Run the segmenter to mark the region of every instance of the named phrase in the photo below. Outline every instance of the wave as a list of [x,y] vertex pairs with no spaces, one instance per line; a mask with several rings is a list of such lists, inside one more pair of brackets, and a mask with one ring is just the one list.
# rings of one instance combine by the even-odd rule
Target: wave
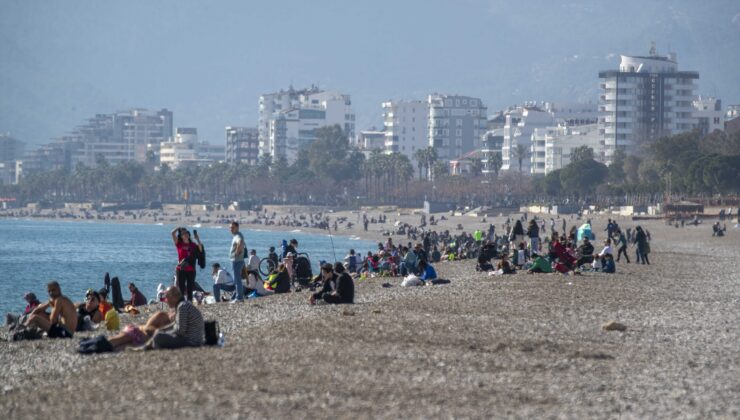
[[290,232],[294,233],[298,233],[303,231],[299,229],[294,229],[296,230],[291,230]]

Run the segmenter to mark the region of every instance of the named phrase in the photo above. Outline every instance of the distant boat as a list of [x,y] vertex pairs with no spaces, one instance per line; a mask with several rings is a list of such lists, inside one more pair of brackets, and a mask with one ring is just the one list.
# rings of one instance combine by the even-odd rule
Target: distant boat
[[158,226],[163,226],[164,224],[160,222],[160,223],[155,224]]
[[194,228],[201,228],[201,224],[199,223],[191,226]]

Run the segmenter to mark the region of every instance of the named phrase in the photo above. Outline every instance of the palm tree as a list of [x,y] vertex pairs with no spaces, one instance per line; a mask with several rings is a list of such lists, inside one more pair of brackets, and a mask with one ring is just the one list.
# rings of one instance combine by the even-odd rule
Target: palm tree
[[500,153],[493,153],[493,155],[489,158],[488,163],[489,168],[494,172],[496,177],[498,177],[499,172],[501,168],[503,165],[502,157]]
[[518,162],[519,170],[520,174],[522,172],[522,168],[523,162],[529,155],[529,151],[525,146],[521,144],[517,144],[515,148],[512,150],[514,157]]
[[435,148],[429,145],[426,149],[426,165],[429,175],[430,173],[429,179],[433,174],[434,176],[433,169],[438,159],[438,154]]
[[414,158],[416,161],[419,172],[419,179],[423,179],[422,170],[424,169],[426,160],[427,160],[427,153],[426,149],[417,149],[414,153]]

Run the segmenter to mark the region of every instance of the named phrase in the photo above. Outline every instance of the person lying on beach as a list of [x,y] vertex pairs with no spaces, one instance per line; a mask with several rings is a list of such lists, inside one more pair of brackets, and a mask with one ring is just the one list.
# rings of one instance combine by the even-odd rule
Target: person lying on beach
[[172,312],[168,313],[163,311],[158,311],[149,318],[145,324],[139,326],[131,324],[126,326],[121,333],[108,339],[115,351],[120,350],[129,346],[142,346],[151,338],[158,329],[166,327],[174,322],[176,313]]
[[203,344],[205,335],[204,328],[204,321],[201,313],[191,302],[185,299],[177,287],[173,286],[165,291],[165,299],[172,312],[157,312],[150,318],[145,326],[127,326],[122,333],[108,340],[115,349],[131,345],[139,345],[145,342],[144,350],[159,349],[173,349],[185,347],[197,347]]
[[[73,338],[73,332],[76,328],[78,320],[76,308],[71,300],[62,294],[60,285],[57,281],[52,281],[47,284],[47,289],[50,299],[48,302],[38,305],[32,312],[25,325],[26,328],[38,328],[46,332],[49,338]],[[46,309],[51,307],[51,314],[47,316]]]
[[322,289],[318,292],[311,295],[309,302],[312,305],[316,305],[317,301],[322,300],[329,304],[350,304],[354,303],[354,283],[351,276],[345,271],[344,267],[341,263],[337,263],[333,266],[328,263],[321,266],[321,274],[324,282]]

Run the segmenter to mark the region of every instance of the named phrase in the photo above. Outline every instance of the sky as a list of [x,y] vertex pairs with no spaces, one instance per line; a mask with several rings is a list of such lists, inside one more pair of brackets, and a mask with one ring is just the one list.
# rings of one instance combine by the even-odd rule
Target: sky
[[699,93],[720,98],[724,104],[740,104],[740,0],[686,1],[682,0],[558,1],[497,0],[251,1],[134,0],[120,1],[4,1],[0,2],[0,130],[31,144],[47,143],[95,115],[133,107],[173,110],[176,127],[197,127],[202,140],[223,144],[225,126],[256,126],[259,95],[292,86],[299,88],[314,85],[352,95],[359,130],[382,125],[380,102],[391,99],[423,99],[432,92],[480,96],[491,112],[529,100],[597,102],[599,70],[617,69],[620,54],[646,54],[653,40],[659,52],[676,51],[680,69],[700,72]]

